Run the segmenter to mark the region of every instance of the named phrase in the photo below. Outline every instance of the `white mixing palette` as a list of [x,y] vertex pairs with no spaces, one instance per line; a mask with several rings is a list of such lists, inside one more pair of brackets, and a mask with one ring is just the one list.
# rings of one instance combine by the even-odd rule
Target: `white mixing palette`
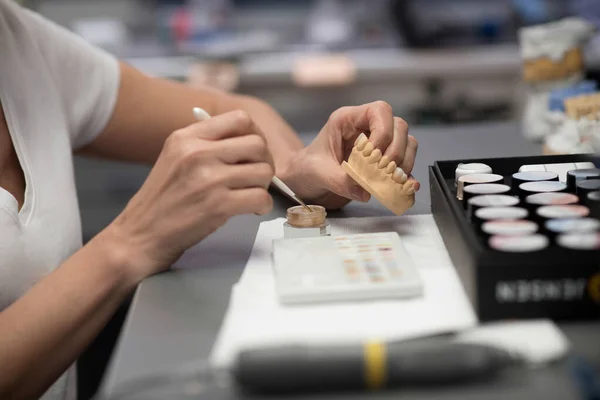
[[297,239],[280,239],[273,242],[273,263],[277,291],[280,301],[285,304],[394,298],[416,297],[422,293],[423,284],[415,266],[396,232],[390,232]]

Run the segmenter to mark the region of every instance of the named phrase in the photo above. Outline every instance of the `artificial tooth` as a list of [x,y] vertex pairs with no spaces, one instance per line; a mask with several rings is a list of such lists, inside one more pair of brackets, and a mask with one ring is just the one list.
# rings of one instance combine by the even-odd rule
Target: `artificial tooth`
[[386,173],[389,174],[393,173],[396,168],[396,163],[393,161],[391,161],[387,166],[385,170]]
[[362,151],[366,146],[369,142],[368,143],[368,139],[365,134],[365,136],[361,137],[356,146],[357,150]]
[[408,180],[408,176],[405,173],[402,168],[398,167],[398,168],[402,173],[402,175],[400,183],[404,183]]
[[364,148],[363,150],[363,154],[365,157],[370,156],[374,149],[374,145],[370,142],[368,142]]
[[357,146],[359,142],[360,142],[362,138],[366,138],[366,135],[363,133],[361,133],[357,138],[355,141],[354,146]]
[[374,149],[370,156],[369,155],[368,162],[370,164],[377,163],[382,158],[382,154],[380,150],[378,149]]
[[397,167],[394,171],[392,175],[392,180],[398,183],[405,183],[402,180],[405,174],[401,168]]
[[386,155],[384,155],[379,162],[378,167],[381,169],[386,168],[390,161],[390,158]]

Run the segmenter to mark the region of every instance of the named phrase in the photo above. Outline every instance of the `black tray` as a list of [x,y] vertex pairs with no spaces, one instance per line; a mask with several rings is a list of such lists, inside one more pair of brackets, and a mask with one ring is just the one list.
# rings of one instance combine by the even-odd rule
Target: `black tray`
[[577,251],[564,249],[553,246],[538,252],[514,254],[496,251],[488,247],[483,239],[479,237],[468,218],[461,201],[457,200],[454,182],[455,169],[459,163],[484,163],[490,166],[494,173],[504,175],[506,180],[523,165],[591,161],[600,166],[600,159],[587,155],[563,155],[559,156],[545,156],[437,161],[429,169],[431,201],[431,209],[447,249],[465,290],[481,321],[504,319],[545,318],[556,320],[579,320],[600,319],[600,251]]

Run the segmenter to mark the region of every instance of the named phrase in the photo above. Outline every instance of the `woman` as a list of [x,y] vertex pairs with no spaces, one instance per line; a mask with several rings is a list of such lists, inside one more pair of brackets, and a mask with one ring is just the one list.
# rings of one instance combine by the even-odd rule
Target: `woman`
[[[246,213],[265,214],[273,204],[267,189],[274,172],[292,187],[301,198],[332,208],[340,208],[352,199],[367,202],[369,195],[353,182],[339,167],[359,133],[367,131],[373,143],[410,174],[418,145],[401,119],[393,117],[391,107],[382,102],[336,110],[313,143],[305,148],[290,127],[268,105],[256,99],[207,89],[192,89],[176,83],[147,77],[11,0],[0,0],[0,239],[0,399],[74,399],[73,363],[125,298],[143,278],[166,269],[187,249],[225,223],[230,216]],[[73,177],[72,152],[116,160],[132,161],[154,165],[143,186],[113,223],[82,247],[79,213]],[[202,123],[194,122],[191,109],[196,105],[205,109],[215,117]]]

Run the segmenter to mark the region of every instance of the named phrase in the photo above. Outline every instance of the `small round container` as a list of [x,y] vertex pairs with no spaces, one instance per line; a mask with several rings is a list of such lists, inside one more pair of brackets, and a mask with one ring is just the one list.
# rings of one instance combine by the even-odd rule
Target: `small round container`
[[589,168],[585,169],[579,169],[571,170],[567,172],[567,184],[569,192],[576,193],[576,185],[581,181],[589,179],[600,179],[600,169],[596,168]]
[[529,182],[554,181],[558,181],[559,179],[558,174],[548,171],[525,171],[523,172],[518,172],[513,174],[511,178],[511,186],[514,194],[518,194],[518,189],[521,184]]
[[584,201],[586,205],[590,208],[591,215],[596,218],[600,218],[600,191],[594,191],[596,192],[591,192],[587,194]]
[[493,174],[467,174],[459,177],[457,183],[457,198],[462,201],[463,197],[463,188],[470,185],[475,184],[501,183],[503,183],[504,179],[503,175]]
[[565,193],[548,192],[544,193],[538,193],[527,196],[524,200],[524,204],[528,209],[533,210],[537,209],[538,207],[552,205],[573,205],[579,203],[579,199],[576,195],[569,193]]
[[510,188],[508,185],[495,183],[490,183],[486,184],[474,184],[467,186],[463,188],[463,204],[465,209],[467,209],[468,201],[472,198],[476,196],[483,195],[505,195],[510,193]]
[[527,218],[529,213],[525,208],[519,207],[487,207],[477,210],[474,214],[474,218],[482,221],[503,220],[514,220]]
[[584,202],[587,204],[596,205],[600,205],[600,190],[598,191],[596,191],[588,193],[585,198]]
[[587,194],[596,191],[600,191],[600,179],[590,179],[586,180],[579,181],[576,185],[576,194],[581,198],[586,198]]
[[580,205],[553,205],[540,207],[536,210],[536,218],[541,221],[545,222],[552,219],[563,219],[567,218],[571,219],[576,218],[584,218],[589,216],[590,211],[588,207]]
[[546,232],[553,237],[564,234],[592,232],[600,231],[600,221],[593,218],[583,217],[585,218],[567,218],[546,220],[544,227]]
[[484,207],[486,208],[481,208],[474,213],[472,217],[472,222],[479,233],[482,233],[482,224],[489,221],[512,220],[526,219],[529,213],[525,208],[517,207]]
[[475,211],[481,208],[488,207],[513,207],[519,205],[519,199],[516,197],[508,195],[481,195],[470,198],[467,204],[467,215],[468,219],[471,219]]
[[528,236],[537,233],[539,228],[538,224],[532,221],[520,219],[521,220],[501,220],[489,221],[482,224],[481,231],[486,238],[493,236]]
[[458,183],[458,179],[462,176],[470,174],[489,174],[493,173],[492,169],[489,165],[481,163],[466,163],[464,164],[459,164],[455,171],[455,187]]
[[600,232],[581,232],[579,233],[574,233],[559,235],[556,240],[557,245],[563,248],[580,251],[596,251],[600,250]]
[[539,234],[532,234],[534,235],[520,236],[492,236],[488,241],[488,246],[494,250],[509,253],[527,253],[540,251],[545,249],[549,246],[550,241],[546,236]]
[[523,199],[530,195],[540,193],[555,193],[566,192],[567,188],[566,184],[558,181],[538,181],[534,182],[527,182],[523,183],[518,186],[518,193],[519,197]]
[[284,238],[290,238],[316,237],[323,236],[329,236],[331,231],[329,223],[326,218],[327,214],[324,207],[316,205],[308,205],[312,212],[307,210],[302,206],[296,206],[288,209],[286,215],[287,220],[284,224]]

